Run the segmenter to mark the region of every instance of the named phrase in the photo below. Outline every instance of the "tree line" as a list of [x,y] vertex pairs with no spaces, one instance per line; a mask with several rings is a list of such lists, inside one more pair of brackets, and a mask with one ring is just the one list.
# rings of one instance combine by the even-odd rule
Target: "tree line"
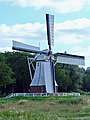
[[[28,57],[26,56],[34,58],[32,57],[36,56],[28,53],[22,52],[7,52],[3,53],[0,53],[0,96],[6,95],[13,92],[28,92],[29,84],[30,86],[31,81],[29,73],[27,58]],[[84,68],[80,68],[79,66],[70,65],[62,64],[56,64],[55,69],[55,78],[58,85],[58,88],[59,92],[69,92],[76,91],[74,92],[85,91],[90,91],[90,67],[89,67],[85,70]],[[34,75],[34,70],[33,73]]]

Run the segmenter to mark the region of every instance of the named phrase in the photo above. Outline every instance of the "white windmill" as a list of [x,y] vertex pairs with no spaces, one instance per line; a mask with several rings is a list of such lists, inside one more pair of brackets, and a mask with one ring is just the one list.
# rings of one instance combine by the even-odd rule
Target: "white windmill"
[[[28,58],[28,62],[30,74],[32,81],[30,85],[30,92],[33,93],[53,93],[57,92],[57,89],[58,87],[55,80],[54,67],[54,65],[52,57],[53,56],[52,53],[51,46],[54,45],[54,16],[52,15],[46,14],[46,19],[47,31],[47,35],[49,50],[40,50],[40,48],[38,47],[29,45],[22,43],[14,41],[13,40],[13,45],[12,49],[17,50],[28,52],[36,53],[36,54],[35,58]],[[72,64],[75,65],[83,65],[85,64],[85,60],[84,56],[80,56],[74,55],[63,53],[57,53],[55,54],[56,58],[56,63]],[[32,76],[30,67],[30,63],[33,67],[32,62],[35,61],[36,63],[36,67],[34,75],[33,79]]]

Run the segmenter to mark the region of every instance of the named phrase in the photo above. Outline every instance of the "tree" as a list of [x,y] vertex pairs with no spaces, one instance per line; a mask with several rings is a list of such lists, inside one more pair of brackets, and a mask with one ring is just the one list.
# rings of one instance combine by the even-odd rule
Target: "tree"
[[13,74],[12,69],[8,66],[9,65],[5,63],[5,58],[3,54],[1,52],[0,55],[0,86],[1,90],[0,88],[1,93],[4,93],[2,91],[4,87],[5,89],[3,90],[5,90],[7,85],[14,83],[15,81],[12,76]]
[[27,60],[27,56],[32,57],[34,56],[28,53],[22,52],[6,52],[5,55],[6,62],[9,64],[15,74],[14,73],[14,77],[16,80],[16,84],[15,82],[14,88],[15,92],[27,92],[31,81],[29,74],[29,72]]
[[90,67],[88,67],[85,72],[85,74],[86,74],[90,75]]
[[83,91],[87,91],[85,92],[90,91],[90,75],[85,75],[83,78]]
[[12,79],[12,74],[13,74],[12,70],[8,65],[3,62],[0,62],[0,86],[4,86],[10,84],[11,84],[15,81]]
[[90,67],[88,67],[85,72],[85,74],[83,78],[82,90],[85,91],[90,91]]
[[59,91],[69,91],[69,89],[68,89],[70,84],[71,84],[72,81],[71,80],[68,75],[65,74],[65,70],[61,68],[62,64],[60,67],[60,64],[57,64],[55,67],[55,75],[56,79],[59,89]]
[[82,85],[82,82],[85,70],[83,68],[79,68],[78,66],[63,64],[58,64],[57,63],[55,72],[56,74],[56,80],[59,86],[59,90],[62,91],[62,90],[65,91],[79,91],[77,90],[81,89]]

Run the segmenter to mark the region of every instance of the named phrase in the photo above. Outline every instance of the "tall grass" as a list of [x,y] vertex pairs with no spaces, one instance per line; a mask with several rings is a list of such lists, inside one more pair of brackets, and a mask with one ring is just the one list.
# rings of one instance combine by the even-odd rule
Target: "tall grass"
[[39,97],[19,97],[11,98],[7,99],[3,98],[0,99],[0,120],[81,120],[90,120],[90,97],[88,96],[72,97],[68,97],[50,96],[46,97],[46,96],[41,97],[37,96]]

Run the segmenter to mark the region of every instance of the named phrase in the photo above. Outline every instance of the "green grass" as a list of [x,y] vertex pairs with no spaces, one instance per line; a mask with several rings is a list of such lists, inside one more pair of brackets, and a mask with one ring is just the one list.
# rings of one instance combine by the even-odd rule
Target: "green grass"
[[90,96],[79,96],[81,97],[69,96],[65,97],[64,95],[63,97],[57,96],[47,96],[49,97],[44,96],[40,97],[41,96],[34,97],[30,97],[26,96],[28,97],[23,97],[5,98],[0,98],[0,120],[90,120]]

